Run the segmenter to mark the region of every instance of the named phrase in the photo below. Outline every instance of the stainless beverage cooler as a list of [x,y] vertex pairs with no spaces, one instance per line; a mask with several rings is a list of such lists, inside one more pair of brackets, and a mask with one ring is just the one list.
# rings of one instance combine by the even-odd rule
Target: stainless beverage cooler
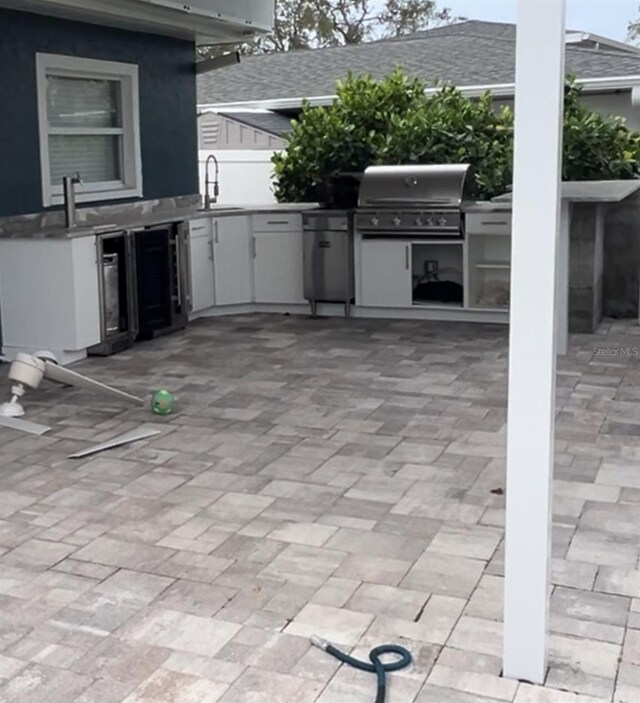
[[108,337],[120,331],[120,313],[119,290],[119,257],[117,253],[111,254],[103,254],[102,262],[102,266],[104,285],[104,302],[105,330]]
[[88,350],[89,354],[102,356],[116,353],[131,346],[137,333],[137,304],[134,287],[135,277],[135,261],[129,235],[124,231],[117,231],[96,236],[96,250],[98,265],[98,283],[99,287],[101,339],[99,343]]

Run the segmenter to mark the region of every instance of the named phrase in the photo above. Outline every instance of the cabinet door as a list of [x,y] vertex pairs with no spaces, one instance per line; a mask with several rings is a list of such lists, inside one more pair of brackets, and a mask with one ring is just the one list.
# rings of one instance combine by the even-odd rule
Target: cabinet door
[[302,231],[296,232],[280,232],[260,233],[255,235],[255,253],[254,266],[255,288],[255,300],[259,303],[275,303],[290,304],[305,303],[303,283],[303,246]]
[[362,240],[361,251],[361,300],[357,303],[362,306],[393,307],[412,307],[411,272],[411,244],[400,240],[373,240]]
[[191,237],[190,243],[192,313],[212,307],[215,303],[214,282],[213,247],[213,240],[209,232],[209,236]]
[[213,222],[214,243],[215,298],[217,306],[248,303],[253,301],[253,265],[252,238],[249,225],[249,218],[245,216],[221,217]]

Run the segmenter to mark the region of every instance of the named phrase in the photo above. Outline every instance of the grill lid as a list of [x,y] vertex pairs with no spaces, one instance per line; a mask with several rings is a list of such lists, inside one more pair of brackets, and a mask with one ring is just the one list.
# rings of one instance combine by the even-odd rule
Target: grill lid
[[462,201],[465,181],[470,164],[445,164],[443,165],[405,165],[371,166],[365,170],[359,190],[359,207],[393,208],[404,207],[441,208],[460,208]]

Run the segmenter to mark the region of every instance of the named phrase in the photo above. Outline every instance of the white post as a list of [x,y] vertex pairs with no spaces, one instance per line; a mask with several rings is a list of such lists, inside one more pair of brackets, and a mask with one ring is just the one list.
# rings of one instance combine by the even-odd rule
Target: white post
[[509,395],[507,449],[504,659],[504,676],[543,684],[546,670],[548,619],[555,393],[555,309],[557,236],[559,231],[564,61],[565,0],[519,0],[516,59],[515,146],[513,204],[512,269],[509,368]]

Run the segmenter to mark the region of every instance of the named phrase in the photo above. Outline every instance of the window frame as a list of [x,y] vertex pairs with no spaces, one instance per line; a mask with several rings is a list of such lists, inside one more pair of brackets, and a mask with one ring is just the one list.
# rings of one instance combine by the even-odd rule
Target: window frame
[[[139,104],[139,72],[138,65],[54,54],[36,53],[39,134],[40,132],[40,152],[43,205],[47,207],[64,204],[63,185],[56,186],[51,183],[49,136],[72,135],[111,134],[121,136],[120,168],[123,178],[117,181],[85,183],[76,185],[76,202],[88,202],[143,197],[143,188]],[[122,116],[122,128],[50,127],[48,119],[47,76],[71,78],[118,81],[120,85],[120,97]]]

